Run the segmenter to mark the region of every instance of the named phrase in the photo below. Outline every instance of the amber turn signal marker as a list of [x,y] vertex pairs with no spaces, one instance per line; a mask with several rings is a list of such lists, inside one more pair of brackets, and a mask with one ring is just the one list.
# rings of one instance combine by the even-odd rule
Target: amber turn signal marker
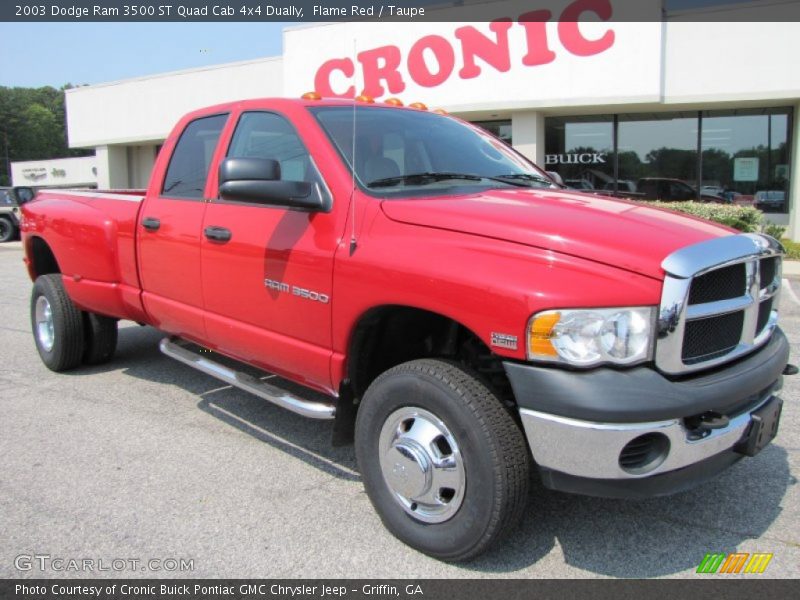
[[306,100],[319,100],[323,97],[317,92],[313,91],[305,93],[301,97],[301,99]]
[[399,98],[393,97],[385,100],[385,104],[389,104],[387,105],[402,107],[403,103]]
[[555,311],[550,313],[546,313],[536,318],[531,322],[528,339],[529,341],[529,350],[531,355],[557,356],[558,354],[556,350],[551,343],[552,331],[560,319],[560,314]]
[[427,110],[427,106],[423,103],[419,102],[416,102],[409,104],[409,107],[421,110]]
[[359,102],[372,103],[374,103],[374,98],[371,97],[363,94],[356,97],[355,100]]
[[443,115],[447,115],[448,113],[444,109],[438,108],[436,110],[435,108],[432,112]]

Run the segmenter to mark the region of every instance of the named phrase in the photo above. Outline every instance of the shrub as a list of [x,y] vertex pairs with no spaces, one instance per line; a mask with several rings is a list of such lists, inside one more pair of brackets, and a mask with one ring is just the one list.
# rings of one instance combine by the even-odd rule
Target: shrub
[[764,216],[762,212],[753,207],[726,204],[702,203],[690,201],[682,202],[640,202],[641,204],[680,212],[716,222],[736,229],[743,232],[760,232],[764,227]]

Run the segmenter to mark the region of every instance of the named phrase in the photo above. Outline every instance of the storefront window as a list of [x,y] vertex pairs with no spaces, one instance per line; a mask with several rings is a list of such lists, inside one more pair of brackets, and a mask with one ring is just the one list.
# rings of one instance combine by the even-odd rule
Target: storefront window
[[575,117],[553,117],[545,119],[545,169],[557,172],[568,186],[578,189],[607,191],[616,195],[642,199],[658,199],[666,201],[695,200],[753,205],[766,212],[789,213],[790,155],[793,112],[791,108],[719,110]]
[[545,146],[546,151],[544,168],[559,174],[566,185],[575,189],[594,190],[613,189],[613,117],[609,115],[586,117],[559,117],[546,119],[546,136]]
[[475,121],[473,123],[499,138],[503,141],[510,145],[512,144],[512,128],[510,120],[498,120],[496,121]]
[[716,193],[737,204],[753,204],[765,212],[788,213],[789,157],[788,138],[790,115],[789,109],[747,109],[748,110],[712,111],[704,112],[702,123],[702,144],[703,162],[702,179],[703,191]]
[[681,200],[690,200],[696,197],[698,123],[697,112],[691,113],[673,113],[638,115],[623,115],[618,118],[618,159],[619,189],[637,193],[648,199]]

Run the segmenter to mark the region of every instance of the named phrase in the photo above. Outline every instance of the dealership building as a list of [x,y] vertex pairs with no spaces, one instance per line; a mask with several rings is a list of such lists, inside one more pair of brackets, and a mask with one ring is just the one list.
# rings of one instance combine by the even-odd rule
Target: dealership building
[[667,186],[689,185],[738,203],[758,201],[772,221],[789,227],[788,236],[800,240],[799,148],[800,72],[795,63],[800,51],[800,29],[797,22],[758,22],[765,2],[739,4],[701,12],[673,12],[662,19],[658,8],[644,9],[639,22],[614,20],[615,0],[563,1],[563,12],[551,9],[553,18],[544,23],[541,15],[502,13],[502,4],[494,22],[336,23],[291,27],[284,30],[284,55],[76,88],[67,91],[67,115],[70,147],[95,149],[97,187],[145,187],[159,147],[179,117],[195,108],[240,99],[277,96],[297,97],[313,89],[325,96],[349,97],[362,92],[380,102],[391,97],[442,109],[489,129],[548,171],[556,172],[569,186],[635,192],[642,178],[656,178]]

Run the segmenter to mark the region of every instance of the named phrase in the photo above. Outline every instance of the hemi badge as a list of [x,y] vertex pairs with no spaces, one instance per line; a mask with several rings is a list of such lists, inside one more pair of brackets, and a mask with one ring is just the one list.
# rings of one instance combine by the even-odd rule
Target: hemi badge
[[517,336],[507,334],[491,332],[491,345],[493,346],[515,350],[517,349]]

